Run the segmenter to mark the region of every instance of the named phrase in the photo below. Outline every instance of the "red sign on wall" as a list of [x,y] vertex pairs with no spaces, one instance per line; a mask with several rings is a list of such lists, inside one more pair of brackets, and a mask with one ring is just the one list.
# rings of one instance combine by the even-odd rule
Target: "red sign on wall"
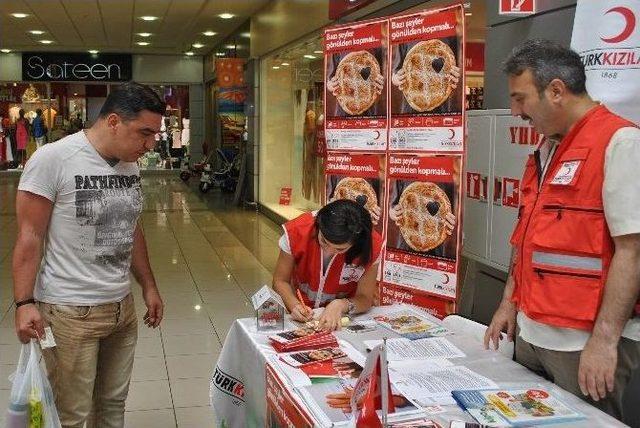
[[282,187],[281,190],[279,202],[280,205],[290,205],[291,200],[292,188],[290,187]]
[[466,42],[465,45],[465,61],[466,71],[471,72],[484,72],[485,65],[484,62],[484,54],[485,44],[480,42]]
[[499,14],[531,14],[535,13],[535,0],[500,0],[500,5]]

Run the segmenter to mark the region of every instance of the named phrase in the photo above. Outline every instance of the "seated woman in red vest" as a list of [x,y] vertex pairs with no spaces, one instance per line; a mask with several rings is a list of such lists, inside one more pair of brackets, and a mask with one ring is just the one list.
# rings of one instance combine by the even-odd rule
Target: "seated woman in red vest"
[[[372,306],[376,285],[376,276],[382,244],[382,238],[373,228],[370,213],[362,205],[349,200],[335,200],[316,212],[306,213],[283,225],[285,233],[280,240],[280,252],[273,278],[274,289],[281,295],[294,320],[305,322],[313,319],[312,308],[325,307],[319,319],[319,328],[329,330],[340,329],[342,316],[365,312]],[[296,297],[299,290],[304,303]]]

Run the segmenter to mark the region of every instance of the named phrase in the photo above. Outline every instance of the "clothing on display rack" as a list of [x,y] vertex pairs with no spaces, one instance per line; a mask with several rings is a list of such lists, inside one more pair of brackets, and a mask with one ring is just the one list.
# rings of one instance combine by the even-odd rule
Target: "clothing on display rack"
[[182,143],[181,138],[182,132],[180,129],[176,128],[172,130],[172,146],[170,146],[174,149],[181,149],[182,147]]
[[13,106],[9,108],[9,118],[11,122],[11,123],[15,123],[18,120],[19,116],[19,112],[21,108],[20,106]]
[[49,129],[53,129],[53,124],[58,113],[55,108],[48,108],[44,110],[43,111],[43,117],[45,124],[45,126]]
[[29,135],[28,130],[28,121],[25,119],[18,119],[16,122],[16,141],[18,150],[25,150],[27,146],[28,142]]
[[182,131],[181,140],[183,146],[187,146],[189,145],[190,137],[190,120],[186,118],[182,120],[183,127]]

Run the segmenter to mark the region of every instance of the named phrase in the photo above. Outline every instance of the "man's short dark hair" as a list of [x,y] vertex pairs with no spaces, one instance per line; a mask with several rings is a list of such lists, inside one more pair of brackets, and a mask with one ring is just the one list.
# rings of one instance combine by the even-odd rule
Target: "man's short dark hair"
[[99,114],[99,118],[104,118],[112,113],[116,113],[124,120],[132,120],[136,118],[141,111],[146,110],[163,115],[166,108],[166,103],[162,101],[158,95],[149,86],[133,82],[127,82],[112,89],[102,107]]
[[539,93],[543,92],[552,80],[561,79],[572,94],[581,95],[586,93],[586,77],[582,61],[578,53],[556,42],[542,39],[532,39],[526,41],[514,48],[503,64],[502,69],[509,76],[519,76],[528,69],[532,73],[535,85]]

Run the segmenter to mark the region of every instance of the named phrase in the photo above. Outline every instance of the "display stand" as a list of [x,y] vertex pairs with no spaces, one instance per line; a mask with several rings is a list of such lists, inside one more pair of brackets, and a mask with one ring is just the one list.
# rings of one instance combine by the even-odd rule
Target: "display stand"
[[[458,273],[461,238],[461,185],[465,146],[465,98],[464,11],[461,4],[387,19],[378,19],[329,28],[324,32],[325,78],[325,129],[327,156],[325,163],[325,193],[327,202],[341,198],[349,198],[364,204],[371,214],[376,230],[382,234],[386,243],[380,275],[380,300],[382,304],[409,303],[425,308],[441,318],[455,310],[460,282]],[[360,97],[349,97],[356,92]]]

